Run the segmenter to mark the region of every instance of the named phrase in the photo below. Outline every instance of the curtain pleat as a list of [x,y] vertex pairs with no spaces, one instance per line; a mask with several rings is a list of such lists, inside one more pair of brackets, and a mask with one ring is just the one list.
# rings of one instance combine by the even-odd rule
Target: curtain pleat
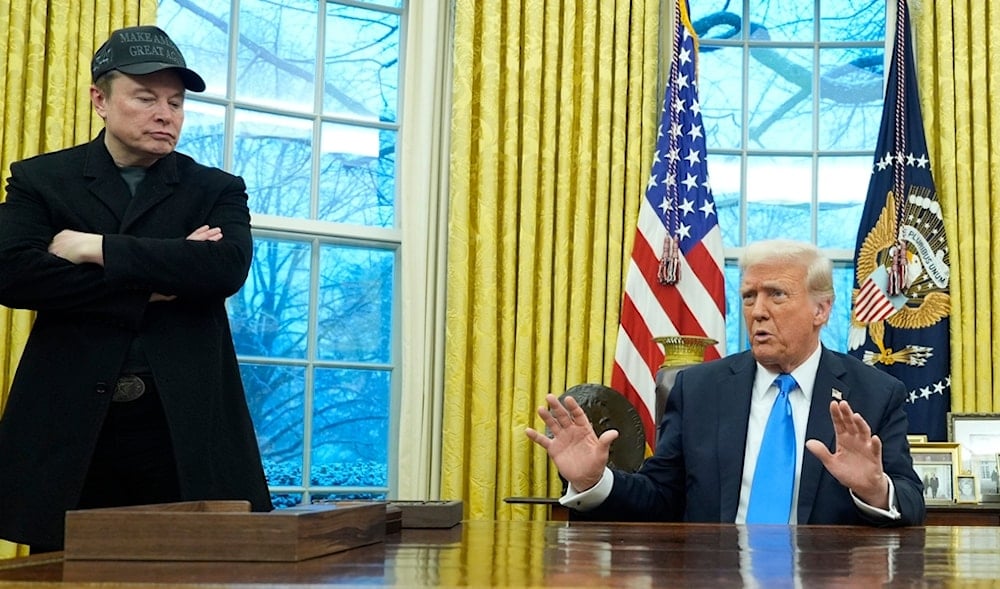
[[985,413],[1000,411],[1000,392],[996,389],[1000,371],[1000,229],[1000,153],[996,149],[996,137],[1000,136],[1000,114],[995,98],[1000,90],[1000,7],[977,0],[941,0],[910,5],[916,32],[916,62],[924,120],[936,183],[950,245],[952,316],[951,352],[952,358],[952,412]]
[[[0,169],[5,180],[9,175],[9,167],[12,162],[41,153],[64,148],[90,140],[104,124],[92,111],[89,96],[91,55],[113,29],[138,24],[155,24],[156,0],[77,0],[71,3],[60,0],[34,1],[28,2],[5,2],[0,5],[0,73],[4,81],[0,88]],[[33,313],[0,307],[0,414],[5,406],[12,379],[33,321]],[[27,554],[29,548],[0,540],[0,559]],[[5,198],[5,193],[0,193],[0,202]]]
[[524,427],[541,427],[536,411],[547,393],[560,394],[574,384],[609,381],[616,336],[622,284],[655,133],[658,98],[659,0],[514,0],[492,3],[456,0],[446,328],[446,373],[444,389],[442,497],[463,499],[470,519],[544,517],[542,509],[504,504],[507,496],[555,496],[562,487],[545,453],[525,438]]

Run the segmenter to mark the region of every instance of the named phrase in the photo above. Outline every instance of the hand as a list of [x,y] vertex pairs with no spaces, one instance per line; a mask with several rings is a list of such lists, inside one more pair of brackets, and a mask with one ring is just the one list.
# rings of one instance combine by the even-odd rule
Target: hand
[[207,225],[203,225],[186,237],[186,240],[197,241],[219,241],[223,237],[221,228],[217,227],[210,227]]
[[529,439],[546,449],[562,476],[578,491],[584,491],[594,486],[600,481],[607,463],[611,444],[618,436],[618,430],[608,430],[597,437],[587,415],[573,397],[566,397],[564,406],[555,395],[550,394],[546,396],[547,407],[538,407],[538,413],[551,433],[551,438],[531,428],[526,428],[525,432]]
[[827,448],[821,441],[813,439],[806,442],[806,446],[823,464],[826,469],[842,484],[852,490],[858,498],[874,508],[889,509],[888,498],[889,492],[887,479],[882,466],[882,444],[878,435],[872,435],[870,427],[861,415],[853,412],[847,401],[834,401],[829,405],[835,433],[835,452],[831,454]]
[[175,295],[165,295],[158,293],[153,292],[149,298],[149,302],[168,302],[176,299],[178,297]]
[[91,263],[103,266],[104,262],[103,255],[103,235],[80,232],[66,229],[56,234],[47,248],[49,252],[74,264]]

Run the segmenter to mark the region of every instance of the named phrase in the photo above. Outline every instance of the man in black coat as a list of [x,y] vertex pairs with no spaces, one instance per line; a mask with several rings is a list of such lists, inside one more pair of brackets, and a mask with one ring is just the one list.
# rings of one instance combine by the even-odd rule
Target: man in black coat
[[5,203],[0,204],[0,305],[37,311],[0,423],[0,538],[31,545],[33,553],[62,547],[65,510],[186,500],[245,499],[259,512],[272,509],[257,442],[246,402],[224,302],[242,287],[251,265],[252,247],[245,185],[241,178],[201,165],[174,150],[183,124],[185,90],[203,91],[206,83],[188,67],[176,45],[157,27],[143,26],[116,30],[93,57],[91,101],[106,127],[93,142],[12,164]]
[[[914,471],[906,437],[905,388],[900,381],[855,359],[822,347],[819,335],[830,314],[834,296],[831,263],[811,244],[777,240],[749,244],[742,259],[741,299],[751,350],[680,371],[668,398],[655,452],[636,474],[607,470],[608,449],[618,433],[610,429],[597,438],[583,409],[569,397],[563,405],[553,394],[539,411],[552,437],[529,428],[526,435],[547,450],[570,487],[561,502],[589,518],[620,520],[896,526],[922,524],[926,511],[921,482]],[[777,408],[779,374],[793,377],[786,413],[795,426],[787,443],[789,463],[776,477],[771,468],[786,457],[772,452],[764,442],[771,427],[772,408]]]

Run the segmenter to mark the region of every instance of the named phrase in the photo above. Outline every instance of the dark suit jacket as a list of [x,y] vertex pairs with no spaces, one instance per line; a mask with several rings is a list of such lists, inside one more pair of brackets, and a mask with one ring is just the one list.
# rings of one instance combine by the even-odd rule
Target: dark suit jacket
[[[37,310],[37,316],[16,373],[0,426],[0,537],[29,544],[62,545],[64,511],[75,508],[112,391],[133,337],[139,336],[153,373],[171,431],[183,499],[248,499],[256,510],[272,509],[238,367],[225,307],[226,298],[241,289],[253,257],[247,197],[243,180],[174,152],[151,166],[133,198],[103,143],[103,133],[91,143],[12,164],[6,202],[0,205],[0,305]],[[62,229],[103,234],[105,266],[71,263],[46,252],[50,240]],[[204,224],[223,228],[220,242],[189,242],[185,237]],[[148,302],[152,292],[178,296],[173,302]]]
[[[679,374],[669,396],[655,453],[636,474],[616,472],[612,493],[598,509],[587,513],[586,518],[625,520],[706,522],[734,522],[737,514],[752,391],[756,365],[750,351],[685,369]],[[860,413],[883,442],[883,470],[891,477],[902,518],[894,522],[866,516],[855,506],[847,488],[841,485],[808,450],[804,449],[796,520],[802,524],[920,525],[926,517],[921,483],[914,471],[906,437],[905,388],[900,381],[853,358],[824,348],[819,362],[805,439],[817,439],[834,449],[835,437],[829,410],[832,389],[840,390],[855,412]]]

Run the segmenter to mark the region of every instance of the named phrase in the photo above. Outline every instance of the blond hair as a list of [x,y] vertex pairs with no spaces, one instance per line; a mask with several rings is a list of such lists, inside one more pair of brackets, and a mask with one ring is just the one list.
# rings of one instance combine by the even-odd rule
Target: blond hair
[[753,266],[767,263],[790,264],[798,265],[806,269],[806,287],[814,300],[828,299],[832,306],[835,295],[833,283],[833,262],[814,245],[810,243],[784,239],[755,241],[745,247],[739,263],[741,273]]

